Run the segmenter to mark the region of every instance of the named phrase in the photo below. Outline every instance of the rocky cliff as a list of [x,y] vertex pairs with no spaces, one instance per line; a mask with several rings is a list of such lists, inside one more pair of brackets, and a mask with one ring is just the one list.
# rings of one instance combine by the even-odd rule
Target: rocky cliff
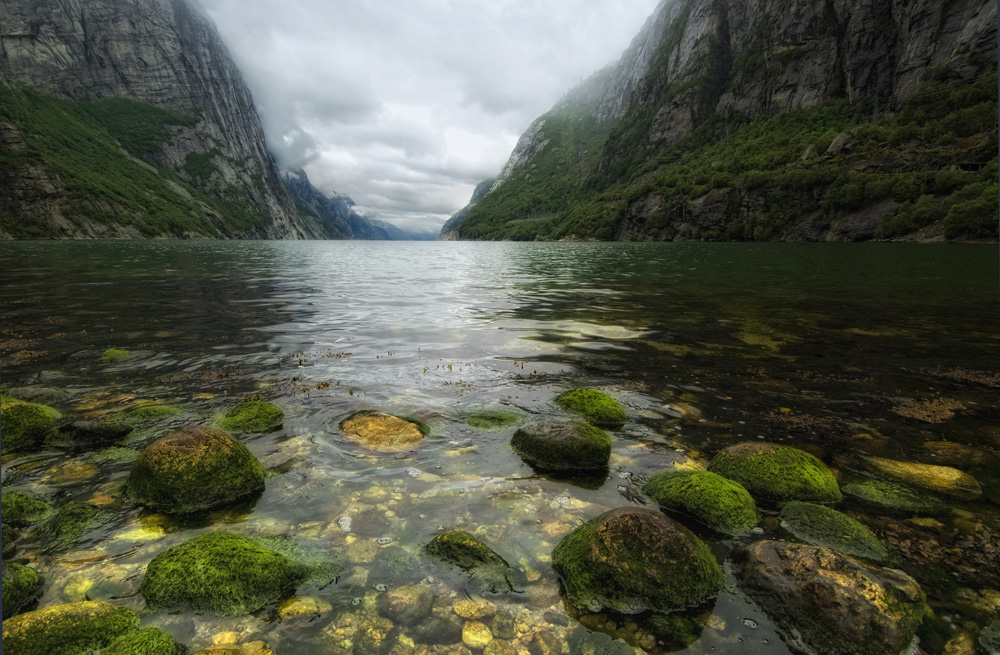
[[472,208],[493,188],[496,183],[498,178],[489,178],[480,182],[475,188],[469,203],[463,208],[451,216],[442,226],[437,240],[457,240],[459,233],[459,227],[467,218]]
[[459,238],[749,239],[848,240],[879,238],[996,238],[996,2],[982,0],[664,0],[619,61],[594,75],[528,128],[491,191],[470,212],[456,234]]
[[187,0],[6,0],[0,13],[0,177],[0,237],[197,236],[232,238],[319,238],[334,235],[313,218],[298,213],[265,146],[264,135],[249,90],[212,24]]

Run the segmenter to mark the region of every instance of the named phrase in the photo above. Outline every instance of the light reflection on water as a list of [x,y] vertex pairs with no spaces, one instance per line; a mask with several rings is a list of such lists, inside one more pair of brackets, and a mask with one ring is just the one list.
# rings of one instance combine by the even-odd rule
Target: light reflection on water
[[[524,574],[524,592],[495,600],[501,608],[523,613],[535,627],[576,639],[583,628],[566,616],[548,560],[553,545],[574,526],[610,508],[644,501],[638,490],[646,477],[673,463],[704,463],[706,451],[765,434],[819,451],[829,461],[856,456],[858,431],[876,430],[878,455],[920,459],[919,443],[942,436],[990,452],[998,447],[995,386],[959,375],[996,372],[1000,342],[994,295],[995,249],[876,245],[333,243],[110,242],[2,244],[3,386],[59,386],[71,395],[57,407],[65,412],[115,411],[149,399],[181,406],[185,413],[142,431],[129,442],[137,448],[175,426],[207,420],[248,394],[258,393],[285,409],[284,429],[243,440],[274,474],[256,505],[213,514],[200,522],[166,522],[119,503],[107,506],[104,522],[68,552],[45,552],[45,538],[27,532],[19,546],[48,580],[42,605],[89,597],[143,608],[137,589],[146,562],[165,548],[222,525],[248,535],[290,534],[317,539],[350,557],[355,564],[335,586],[298,590],[332,606],[318,616],[276,621],[271,610],[234,620],[161,612],[143,617],[198,649],[220,632],[235,631],[243,642],[264,638],[281,655],[335,651],[346,616],[369,607],[392,579],[368,580],[373,553],[391,544],[415,552],[443,527],[473,531]],[[609,479],[597,487],[537,476],[506,446],[513,428],[487,433],[464,423],[469,411],[502,406],[532,415],[559,415],[550,400],[574,386],[596,386],[623,401],[631,420],[615,438]],[[82,454],[45,453],[4,462],[4,486],[36,492],[56,504],[114,496],[130,465]],[[766,616],[740,592],[731,576],[693,653],[786,653]],[[336,425],[359,409],[376,409],[424,421],[434,432],[411,452],[377,455],[347,440]],[[903,397],[922,401],[939,395],[955,400],[964,408],[942,424],[920,421],[893,411]],[[997,483],[978,470],[991,501],[963,506],[988,530],[997,530]],[[439,596],[460,598],[468,591],[447,573],[430,566],[423,571]],[[124,365],[102,366],[96,359],[110,346],[138,353]],[[694,526],[723,560],[733,545]],[[950,591],[930,589],[931,598],[943,601]]]

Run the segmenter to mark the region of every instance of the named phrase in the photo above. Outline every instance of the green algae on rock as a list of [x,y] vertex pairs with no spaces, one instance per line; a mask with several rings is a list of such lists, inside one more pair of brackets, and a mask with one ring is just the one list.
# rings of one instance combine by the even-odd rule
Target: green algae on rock
[[2,556],[4,560],[12,557],[16,554],[17,549],[16,542],[20,536],[14,528],[5,523],[0,526],[0,537],[2,537]]
[[294,563],[306,567],[307,575],[304,581],[322,588],[330,584],[348,568],[348,563],[343,555],[330,549],[320,539],[309,537],[297,537],[289,535],[279,535],[270,537],[261,537],[253,539],[259,546],[283,556]]
[[70,422],[60,426],[58,434],[49,440],[50,444],[64,448],[77,450],[98,448],[110,445],[128,436],[134,429],[132,425],[122,421],[115,420],[93,421],[79,420]]
[[246,537],[227,532],[211,532],[177,545],[157,555],[148,565],[139,590],[151,608],[184,609],[224,616],[233,616],[247,614],[284,597],[308,576],[308,569],[275,552],[265,549]]
[[423,439],[429,432],[429,427],[418,422],[372,410],[362,410],[351,415],[338,424],[343,433],[354,441],[374,450],[390,452],[405,450]]
[[155,627],[149,627],[127,633],[119,637],[105,649],[101,651],[100,655],[183,655],[187,652],[187,648],[178,642],[169,634]]
[[878,561],[885,561],[890,554],[884,544],[865,526],[844,514],[826,506],[796,501],[783,504],[779,515],[781,526],[796,538],[814,546],[832,548],[843,553]]
[[2,570],[2,615],[5,620],[21,612],[37,599],[41,592],[43,581],[41,576],[33,569],[18,563],[4,563]]
[[259,433],[271,432],[280,428],[283,424],[284,414],[280,408],[269,402],[257,400],[252,400],[239,403],[220,417],[217,422],[217,426],[221,429],[236,434]]
[[648,611],[663,612],[683,609],[700,603],[718,594],[723,585],[723,572],[706,545],[684,527],[661,513],[647,509],[627,507],[610,510],[576,528],[558,543],[552,553],[552,566],[563,579],[569,601],[580,609],[594,612],[607,608],[626,615]]
[[568,411],[579,415],[592,425],[602,428],[613,430],[619,430],[627,420],[627,416],[621,404],[606,394],[589,389],[578,388],[566,392],[557,397],[554,402],[559,406]]
[[911,578],[898,571],[874,567],[832,549],[793,543],[766,540],[755,542],[735,552],[733,557],[741,585],[783,632],[788,643],[801,643],[804,650],[832,655],[899,655],[910,643],[928,609],[923,591]]
[[115,420],[134,426],[161,421],[182,414],[183,410],[176,407],[165,405],[144,405],[134,409],[124,412],[115,416]]
[[3,620],[3,648],[5,655],[47,655],[97,652],[109,645],[120,636],[137,629],[140,621],[138,615],[131,610],[100,601],[85,601],[71,604],[50,606]]
[[11,491],[0,494],[0,510],[5,524],[15,528],[30,526],[48,517],[52,510],[46,502],[35,498],[22,491]]
[[503,558],[483,543],[467,532],[459,530],[451,530],[437,536],[428,543],[425,549],[428,554],[469,574],[473,582],[493,593],[500,593],[512,590],[510,565]]
[[62,506],[46,521],[39,527],[40,531],[50,536],[49,546],[54,549],[59,550],[69,549],[77,545],[81,537],[97,523],[100,511],[93,506],[82,502],[72,501]]
[[110,349],[105,350],[100,359],[100,362],[104,364],[114,364],[123,362],[128,360],[131,358],[131,354],[127,351],[119,349],[110,348]]
[[610,457],[611,445],[609,437],[599,428],[579,422],[533,421],[520,427],[513,436],[510,442],[512,449],[525,461],[533,467],[542,471],[564,472],[601,470],[606,468]]
[[835,478],[829,468],[813,455],[792,447],[766,442],[745,442],[720,450],[710,462],[708,470],[739,483],[756,498],[777,501],[795,500],[821,502],[837,502],[843,499]]
[[935,498],[920,494],[905,486],[881,480],[866,480],[861,482],[846,485],[841,489],[844,495],[871,510],[898,516],[922,515],[927,516],[943,516],[951,512],[949,507]]
[[663,507],[684,513],[707,525],[714,530],[733,535],[745,535],[761,520],[752,496],[740,485],[719,475],[705,471],[689,471],[667,470],[653,476],[643,487],[643,491]]
[[54,435],[56,428],[56,420],[62,416],[59,412],[48,406],[18,401],[10,401],[0,405],[0,424],[3,428],[0,432],[0,453],[23,452],[38,450],[50,436]]
[[170,514],[187,514],[234,503],[257,495],[265,488],[264,472],[260,463],[244,445],[224,432],[203,426],[188,426],[171,432],[149,445],[134,462],[124,487],[125,493],[138,504]]
[[467,424],[475,428],[485,430],[499,430],[519,423],[523,421],[523,416],[519,413],[508,410],[480,410],[469,414],[466,419]]
[[865,457],[863,461],[868,469],[893,481],[963,501],[974,501],[982,495],[982,489],[978,481],[970,475],[952,467],[900,461],[877,457]]

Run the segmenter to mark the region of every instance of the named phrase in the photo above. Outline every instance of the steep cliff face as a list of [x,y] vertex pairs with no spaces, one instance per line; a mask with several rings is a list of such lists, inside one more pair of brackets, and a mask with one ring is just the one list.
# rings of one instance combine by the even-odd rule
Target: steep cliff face
[[[637,239],[708,238],[825,239],[980,237],[988,220],[970,227],[966,216],[943,220],[957,204],[982,201],[996,185],[996,122],[996,93],[996,4],[988,0],[664,0],[618,63],[594,74],[524,133],[494,188],[471,211],[459,231],[460,238],[600,238]],[[936,228],[914,207],[938,203]],[[954,163],[966,177],[947,170],[949,179],[936,179]]]
[[380,240],[386,238],[373,226],[370,221],[353,210],[355,204],[350,197],[337,194],[328,197],[314,187],[303,170],[299,169],[294,171],[284,171],[281,176],[294,201],[301,211],[313,216],[330,232],[333,238],[343,238],[373,240]]
[[438,240],[457,240],[459,227],[466,219],[472,208],[493,188],[497,181],[497,178],[489,178],[480,182],[475,188],[469,204],[451,216],[442,226],[439,233]]
[[[324,228],[309,217],[299,216],[267,151],[262,129],[248,89],[212,24],[187,0],[7,0],[0,15],[0,120],[5,136],[1,148],[20,155],[3,167],[4,187],[0,230],[9,236],[146,236],[167,235],[242,238],[316,238],[326,236]],[[164,183],[145,186],[147,198],[137,204],[119,198],[126,192],[113,180],[90,180],[104,168],[133,173],[152,167]],[[91,161],[70,161],[73,157],[50,146],[57,135],[70,148],[78,145],[63,124],[69,121],[88,134],[85,153]]]

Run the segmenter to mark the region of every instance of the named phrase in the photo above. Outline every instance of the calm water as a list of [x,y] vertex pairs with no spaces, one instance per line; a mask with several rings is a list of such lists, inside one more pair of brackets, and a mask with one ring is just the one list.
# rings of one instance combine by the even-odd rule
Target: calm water
[[[933,462],[925,443],[947,440],[974,448],[979,457],[957,463],[984,484],[984,500],[962,506],[935,532],[912,537],[915,528],[861,516],[887,540],[922,539],[965,550],[966,565],[938,552],[904,553],[900,566],[920,579],[943,623],[924,646],[933,653],[950,627],[987,620],[989,589],[1000,589],[1000,492],[995,455],[1000,448],[1000,320],[997,312],[997,247],[901,245],[331,243],[110,242],[106,243],[0,243],[0,345],[3,385],[59,387],[69,395],[55,406],[68,416],[100,416],[154,402],[180,406],[185,413],[135,433],[124,446],[134,450],[179,425],[206,422],[248,395],[258,394],[285,409],[284,429],[243,439],[273,474],[257,504],[180,524],[118,502],[118,487],[129,471],[129,450],[67,454],[54,451],[3,460],[3,486],[42,495],[55,506],[74,499],[101,507],[101,521],[70,549],[55,548],[40,534],[25,531],[18,555],[45,575],[41,606],[90,597],[143,609],[137,590],[146,562],[164,549],[219,526],[245,534],[309,536],[346,555],[353,565],[335,585],[299,588],[299,595],[317,600],[316,611],[281,620],[271,606],[249,617],[230,619],[162,612],[144,615],[143,624],[160,626],[197,651],[217,639],[266,640],[279,655],[334,652],[384,589],[406,582],[372,571],[371,560],[387,544],[416,552],[441,529],[462,528],[478,535],[524,575],[523,592],[491,600],[532,630],[546,630],[573,645],[590,632],[565,610],[549,560],[552,547],[575,525],[613,507],[648,502],[639,491],[645,478],[669,466],[701,466],[721,446],[762,437],[804,447],[836,465],[845,482],[855,476],[860,453]],[[559,415],[551,399],[577,385],[598,388],[623,401],[631,421],[614,436],[609,479],[583,484],[537,476],[506,446],[514,429],[481,432],[465,424],[467,414],[482,408],[510,408],[527,415]],[[757,606],[741,593],[727,568],[727,584],[691,653],[788,653],[786,646]],[[434,432],[410,452],[379,456],[349,441],[336,427],[343,418],[360,409],[377,409],[427,422]],[[445,605],[471,592],[430,564],[420,573]],[[644,628],[607,616],[605,630],[643,644]],[[722,561],[741,540],[723,540],[690,523]],[[123,364],[101,365],[99,355],[111,346],[136,353]]]

